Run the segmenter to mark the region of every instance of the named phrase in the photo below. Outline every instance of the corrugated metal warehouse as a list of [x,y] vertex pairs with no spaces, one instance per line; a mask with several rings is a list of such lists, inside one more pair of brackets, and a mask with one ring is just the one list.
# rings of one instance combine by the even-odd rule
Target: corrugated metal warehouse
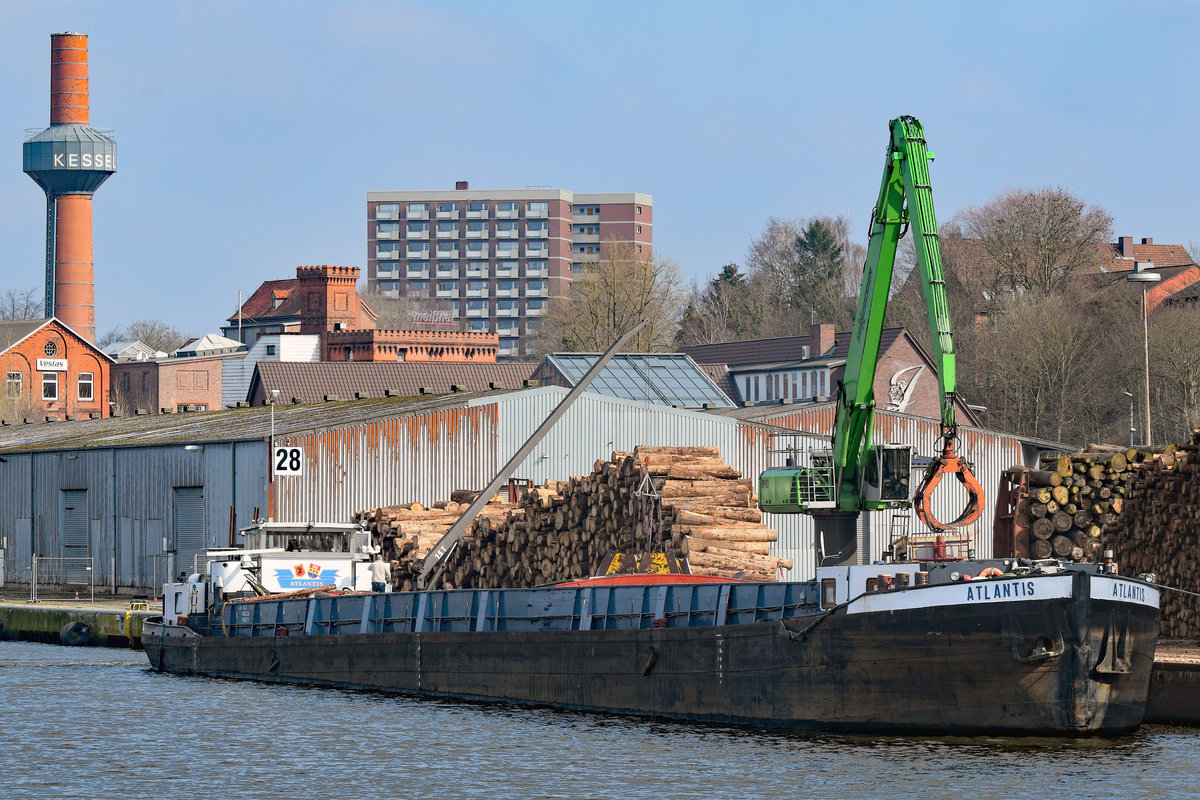
[[[5,512],[0,518],[3,571],[10,582],[29,583],[33,554],[52,559],[39,567],[39,584],[69,577],[60,558],[91,558],[96,585],[152,591],[167,577],[169,558],[177,571],[190,570],[204,549],[236,543],[235,531],[260,516],[289,521],[348,521],[356,511],[383,505],[447,499],[455,488],[482,488],[567,393],[566,388],[543,388],[409,399],[390,398],[0,427],[0,496]],[[826,442],[814,435],[794,437],[787,429],[830,430],[832,406],[760,406],[716,412],[673,409],[588,393],[582,396],[514,475],[540,481],[590,472],[594,461],[641,444],[718,446],[724,458],[751,478],[778,460],[771,451],[796,440],[796,447],[818,447]],[[966,451],[983,486],[992,493],[1002,470],[1017,463],[1030,464],[1043,444],[976,429],[961,429]],[[812,522],[804,515],[766,515],[764,522],[781,530],[774,554],[795,560],[791,580],[812,576]],[[936,422],[880,411],[876,425],[876,440],[912,443],[923,455],[932,455]],[[861,525],[860,558],[877,557],[888,543],[892,512],[873,512]],[[273,429],[276,447],[300,448],[291,474],[269,481],[269,451]],[[953,489],[938,490],[934,508],[948,518],[962,509]],[[980,556],[991,550],[991,509],[974,530]]]

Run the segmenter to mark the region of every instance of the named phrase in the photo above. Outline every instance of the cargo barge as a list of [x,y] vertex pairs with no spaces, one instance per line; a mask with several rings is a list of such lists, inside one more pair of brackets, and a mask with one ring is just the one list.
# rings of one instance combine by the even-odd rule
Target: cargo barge
[[1151,584],[1106,572],[1105,566],[1000,560],[826,567],[810,582],[760,583],[677,575],[599,578],[539,588],[363,593],[225,600],[207,578],[167,588],[164,618],[145,622],[142,639],[151,667],[173,673],[391,692],[405,695],[521,704],[766,728],[907,733],[1036,735],[1119,734],[1135,729],[1143,720],[1158,629],[1159,591]]

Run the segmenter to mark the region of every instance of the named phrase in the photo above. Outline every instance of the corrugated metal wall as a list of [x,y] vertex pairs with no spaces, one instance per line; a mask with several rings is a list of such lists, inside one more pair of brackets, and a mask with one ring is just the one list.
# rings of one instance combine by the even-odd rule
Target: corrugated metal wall
[[282,521],[350,521],[355,512],[382,506],[418,502],[425,504],[447,499],[455,488],[482,489],[501,466],[496,461],[496,406],[492,404],[465,406],[301,436],[276,438],[276,446],[300,446],[305,457],[302,476],[275,478],[274,504],[269,516]]
[[[28,583],[33,554],[52,557],[64,556],[63,492],[87,492],[88,546],[98,587],[110,586],[156,590],[167,576],[167,561],[163,538],[173,536],[172,497],[178,487],[204,487],[205,496],[204,540],[210,548],[229,544],[231,508],[236,508],[238,526],[249,524],[256,507],[266,510],[266,443],[252,442],[206,444],[190,451],[180,446],[103,449],[6,455],[7,463],[0,464],[0,494],[6,512],[0,516],[0,536],[6,537],[5,570],[8,581]],[[60,566],[52,562],[39,568],[41,582],[58,579]],[[192,565],[180,563],[176,569],[191,569]]]

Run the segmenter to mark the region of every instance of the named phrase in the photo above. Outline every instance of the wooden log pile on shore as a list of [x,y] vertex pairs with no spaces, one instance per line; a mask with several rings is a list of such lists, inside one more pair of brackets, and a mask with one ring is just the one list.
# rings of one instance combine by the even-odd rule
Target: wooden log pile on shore
[[[1171,446],[1147,459],[1128,482],[1125,509],[1106,536],[1111,542],[1105,546],[1115,551],[1121,574],[1135,576],[1142,573],[1154,573],[1159,584],[1200,593],[1200,431],[1193,431],[1191,444],[1177,447]],[[1200,598],[1174,591],[1162,591],[1160,638],[1194,638],[1200,635]]]
[[[730,576],[741,573],[748,579],[773,580],[779,568],[791,568],[791,562],[769,556],[770,543],[778,538],[775,530],[762,525],[752,484],[720,457],[716,447],[640,447],[633,453],[614,453],[609,461],[597,461],[590,474],[531,488],[513,504],[498,495],[484,507],[449,558],[433,588],[469,588],[524,587],[591,576],[610,553],[660,551],[688,560],[694,574]],[[402,591],[414,588],[422,560],[475,497],[471,492],[455,492],[450,500],[427,509],[417,504],[359,512],[357,519],[368,523],[373,539],[393,566],[393,584]],[[661,526],[658,512],[647,494],[661,494]]]
[[1056,558],[1078,562],[1095,560],[1106,546],[1106,533],[1116,526],[1127,501],[1129,486],[1140,466],[1158,455],[1134,448],[1122,448],[1092,445],[1088,449],[1074,454],[1063,454],[1042,462],[1042,469],[1029,472],[1030,493],[1028,510],[1030,521],[1029,556],[1035,558]]

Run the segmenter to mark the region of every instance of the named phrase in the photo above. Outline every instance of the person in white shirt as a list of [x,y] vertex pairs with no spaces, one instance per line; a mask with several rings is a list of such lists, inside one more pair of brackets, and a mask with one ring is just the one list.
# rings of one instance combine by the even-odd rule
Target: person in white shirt
[[376,554],[375,559],[369,566],[369,571],[371,579],[371,590],[374,592],[385,592],[391,581],[391,566],[389,562],[382,560],[382,555]]

